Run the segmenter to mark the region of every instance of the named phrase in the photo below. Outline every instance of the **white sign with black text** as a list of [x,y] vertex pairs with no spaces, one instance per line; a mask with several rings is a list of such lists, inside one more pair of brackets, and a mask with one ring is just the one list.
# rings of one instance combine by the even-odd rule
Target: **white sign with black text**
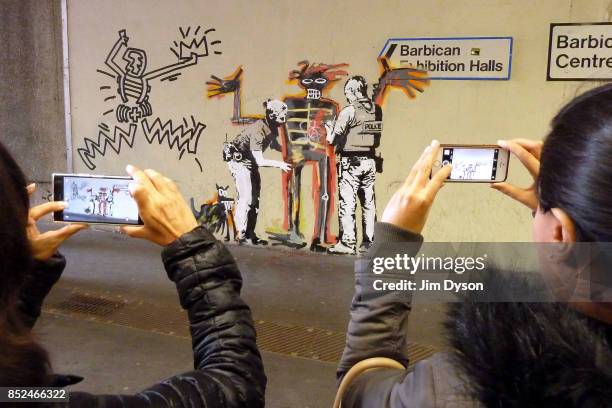
[[431,79],[450,80],[509,80],[511,73],[512,49],[513,41],[512,37],[453,37],[449,38],[392,38],[387,40],[379,56],[386,58],[391,66],[396,68],[411,67],[427,71]]
[[612,79],[612,23],[607,22],[603,23],[552,23],[550,29],[549,54],[547,80],[599,80]]

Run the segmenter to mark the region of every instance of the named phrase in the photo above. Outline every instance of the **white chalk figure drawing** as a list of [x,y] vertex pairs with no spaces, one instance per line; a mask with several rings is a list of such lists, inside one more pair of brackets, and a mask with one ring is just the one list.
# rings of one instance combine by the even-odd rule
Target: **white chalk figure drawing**
[[196,156],[199,140],[206,126],[193,118],[183,118],[182,123],[175,123],[171,120],[163,120],[159,117],[153,118],[154,110],[150,102],[153,80],[172,82],[177,80],[184,69],[199,63],[203,57],[223,54],[218,48],[221,40],[211,40],[210,36],[217,31],[213,28],[204,30],[198,26],[185,28],[179,27],[179,39],[173,41],[170,50],[175,61],[165,66],[150,70],[147,65],[147,52],[143,49],[130,46],[128,37],[125,29],[119,31],[117,39],[110,49],[104,61],[105,68],[95,70],[105,78],[110,78],[115,82],[111,85],[106,84],[99,87],[105,102],[114,105],[103,112],[102,116],[113,115],[118,123],[113,126],[100,122],[97,137],[84,139],[84,146],[76,149],[80,157],[89,171],[96,168],[95,159],[103,157],[110,151],[120,154],[123,147],[134,148],[137,130],[141,128],[146,140],[149,144],[158,143],[178,152],[180,161],[186,153],[190,155],[202,172],[202,165]]
[[[212,199],[208,200],[201,205],[199,211],[195,207],[195,201],[192,197],[190,200],[192,210],[198,222],[206,226],[211,232],[222,234],[225,241],[230,241],[230,239],[238,239],[234,218],[235,200],[229,196],[229,186],[221,186],[216,183],[216,192]],[[229,237],[231,232],[233,237]]]
[[224,144],[223,151],[223,160],[227,162],[236,187],[237,197],[234,218],[238,235],[237,240],[241,243],[246,243],[252,245],[267,245],[267,241],[258,237],[255,232],[259,210],[259,205],[261,186],[259,167],[274,167],[286,172],[291,169],[290,165],[283,161],[266,159],[262,153],[269,148],[281,151],[281,146],[278,140],[280,127],[287,121],[287,104],[278,100],[267,100],[263,105],[265,112],[265,116],[244,127],[240,133],[231,141]]

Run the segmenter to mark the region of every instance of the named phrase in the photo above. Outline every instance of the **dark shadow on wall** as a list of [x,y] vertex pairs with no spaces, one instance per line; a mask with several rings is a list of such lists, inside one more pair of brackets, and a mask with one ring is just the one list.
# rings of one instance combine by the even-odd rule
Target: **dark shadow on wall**
[[17,159],[29,179],[33,181],[50,181],[52,171],[66,171],[66,152],[63,91],[61,5],[61,0],[1,0],[0,5],[0,53],[2,60],[0,67],[0,141],[6,145]]

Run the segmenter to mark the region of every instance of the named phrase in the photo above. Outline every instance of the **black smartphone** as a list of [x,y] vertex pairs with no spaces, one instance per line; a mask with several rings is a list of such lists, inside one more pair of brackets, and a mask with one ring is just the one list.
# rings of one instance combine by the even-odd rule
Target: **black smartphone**
[[115,224],[142,225],[143,223],[139,216],[137,205],[129,191],[129,185],[132,181],[132,177],[112,176],[104,176],[80,174],[52,174],[52,180],[54,201],[63,201],[67,203],[67,207],[62,211],[54,212],[54,220],[62,222],[73,222],[99,224]]
[[439,155],[435,159],[432,169],[432,175],[441,169],[445,164],[452,164],[453,168],[447,182],[465,182],[480,183],[485,182],[492,183],[506,181],[509,162],[509,151],[496,145],[446,145],[444,144],[440,146]]

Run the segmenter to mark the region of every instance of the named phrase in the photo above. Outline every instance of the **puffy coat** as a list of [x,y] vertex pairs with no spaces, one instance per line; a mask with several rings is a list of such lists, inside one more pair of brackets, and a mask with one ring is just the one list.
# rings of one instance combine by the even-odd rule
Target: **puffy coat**
[[[579,314],[565,303],[486,303],[472,300],[451,305],[446,326],[451,348],[449,352],[441,352],[415,364],[413,371],[382,369],[368,371],[356,377],[344,394],[342,407],[394,408],[467,407],[612,407],[612,326]],[[388,357],[408,366],[407,346],[407,324],[411,305],[404,293],[369,291],[376,276],[371,273],[367,260],[356,265],[355,293],[352,303],[345,349],[336,376],[340,381],[351,367],[360,361],[373,357]],[[375,245],[368,254],[369,258],[392,253],[402,244],[416,255],[424,238],[389,224],[377,223]],[[402,271],[385,273],[386,280],[407,278]]]
[[[86,408],[144,408],[263,407],[266,382],[261,357],[256,344],[256,336],[250,309],[240,297],[242,282],[241,275],[234,259],[225,246],[203,227],[198,227],[163,249],[162,259],[169,277],[176,285],[182,307],[188,312],[194,357],[194,370],[171,377],[133,395],[95,395],[83,392],[71,392],[69,405],[53,405]],[[27,323],[32,327],[40,314],[44,298],[61,275],[65,265],[65,259],[57,254],[48,261],[36,263],[22,289],[19,306]],[[73,378],[64,376],[55,376],[49,380],[51,385],[64,385]]]

